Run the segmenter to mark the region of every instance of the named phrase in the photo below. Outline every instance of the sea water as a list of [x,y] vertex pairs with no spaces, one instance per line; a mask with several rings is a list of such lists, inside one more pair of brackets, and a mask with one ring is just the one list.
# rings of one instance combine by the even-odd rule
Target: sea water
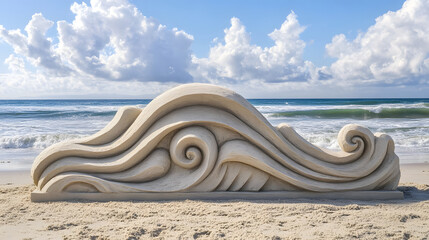
[[[402,163],[421,162],[426,162],[429,155],[429,99],[248,99],[274,126],[280,123],[286,123],[291,126],[302,136],[310,142],[321,147],[336,150],[340,150],[336,139],[338,133],[343,126],[350,123],[356,123],[367,127],[374,132],[383,132],[389,134],[395,141],[396,151],[400,157]],[[90,135],[101,129],[110,121],[121,106],[130,105],[144,108],[151,100],[0,100],[0,170],[7,170],[30,169],[34,158],[45,148],[58,142]]]

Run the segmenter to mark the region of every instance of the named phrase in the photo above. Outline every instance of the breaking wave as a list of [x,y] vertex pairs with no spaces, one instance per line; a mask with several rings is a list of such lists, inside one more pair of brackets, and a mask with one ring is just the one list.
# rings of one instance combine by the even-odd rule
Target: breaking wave
[[18,136],[12,136],[0,137],[0,149],[21,149],[30,148],[39,149],[43,149],[51,145],[62,141],[74,139],[82,137],[82,135],[64,134],[44,134],[42,135]]
[[377,111],[373,111],[364,109],[330,109],[314,110],[294,111],[290,111],[275,113],[271,114],[270,117],[300,117],[323,118],[343,118],[362,119],[385,118],[429,118],[429,108],[385,108]]

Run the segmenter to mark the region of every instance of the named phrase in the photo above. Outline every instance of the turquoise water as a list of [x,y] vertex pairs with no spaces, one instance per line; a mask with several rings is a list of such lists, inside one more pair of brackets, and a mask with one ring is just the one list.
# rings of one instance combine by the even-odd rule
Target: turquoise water
[[[392,136],[396,145],[396,151],[400,154],[408,155],[412,154],[424,156],[408,160],[418,162],[429,160],[424,157],[429,154],[429,98],[423,99],[249,99],[251,103],[274,125],[284,122],[292,126],[306,139],[319,146],[335,150],[339,149],[336,138],[338,132],[345,124],[356,123],[369,127],[373,132],[385,132]],[[111,119],[119,107],[126,105],[145,107],[151,100],[141,100],[0,100],[0,170],[19,169],[29,169],[35,156],[46,147],[57,142],[93,134],[105,126]]]

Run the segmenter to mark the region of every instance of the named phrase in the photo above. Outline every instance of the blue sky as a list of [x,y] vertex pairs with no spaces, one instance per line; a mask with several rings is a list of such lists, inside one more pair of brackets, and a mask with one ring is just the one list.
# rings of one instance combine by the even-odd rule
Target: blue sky
[[425,26],[429,25],[429,2],[425,0],[409,0],[405,3],[397,0],[369,1],[168,1],[52,1],[26,1],[0,2],[0,98],[144,98],[153,97],[172,86],[188,82],[206,82],[230,87],[248,97],[310,98],[315,97],[429,97],[429,46],[429,30]]

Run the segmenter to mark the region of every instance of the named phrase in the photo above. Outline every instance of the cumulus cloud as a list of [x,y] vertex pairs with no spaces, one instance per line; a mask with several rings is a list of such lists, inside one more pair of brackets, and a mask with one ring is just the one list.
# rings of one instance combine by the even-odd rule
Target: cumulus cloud
[[408,0],[403,5],[401,9],[395,12],[389,12],[377,18],[375,24],[368,28],[366,32],[358,35],[354,40],[347,40],[344,34],[337,35],[333,37],[332,42],[326,45],[326,50],[328,55],[338,59],[329,67],[334,79],[345,80],[349,82],[395,84],[424,82],[428,83],[429,69],[429,0]]
[[57,74],[65,74],[71,70],[62,64],[59,56],[55,52],[52,45],[52,40],[46,37],[45,35],[47,31],[53,24],[53,22],[46,19],[39,13],[33,15],[31,19],[25,28],[27,35],[24,35],[19,29],[15,30],[7,30],[2,26],[0,24],[0,37],[13,47],[15,53],[25,56],[36,66],[41,66]]
[[152,19],[145,16],[134,6],[125,1],[109,1],[93,0],[90,7],[84,3],[80,4],[74,3],[70,10],[76,15],[72,24],[62,21],[58,22],[59,44],[57,51],[63,56],[68,56],[67,60],[78,70],[89,75],[112,80],[134,80],[163,82],[167,81],[178,82],[186,82],[191,80],[191,76],[187,73],[187,68],[190,62],[190,46],[194,37],[184,32],[176,29],[171,30]]
[[85,3],[74,3],[71,7],[71,11],[76,15],[72,23],[61,21],[57,22],[58,44],[53,45],[51,39],[45,36],[48,29],[53,26],[53,22],[46,19],[40,13],[33,15],[31,20],[25,28],[26,36],[19,30],[7,30],[0,24],[0,37],[12,46],[17,54],[25,56],[33,65],[43,67],[62,76],[69,76],[74,73],[86,78],[99,78],[109,80],[129,80],[163,82],[188,82],[192,79],[187,70],[191,61],[190,48],[193,39],[191,35],[177,29],[169,29],[155,20],[144,16],[137,8],[126,1],[102,0],[92,0],[89,6]]
[[211,81],[239,81],[259,80],[269,82],[302,81],[307,81],[310,77],[310,69],[314,66],[309,62],[303,61],[302,56],[305,46],[305,42],[300,39],[300,34],[304,31],[305,27],[301,26],[298,21],[295,13],[291,12],[279,29],[275,29],[269,36],[274,42],[274,46],[264,48],[251,44],[250,34],[246,31],[245,27],[238,18],[231,18],[231,28],[223,30],[225,31],[224,43],[219,43],[211,48],[208,58],[193,58],[194,67],[193,74],[196,79],[207,79]]
[[[61,21],[57,22],[57,37],[56,42],[46,36],[47,31],[54,25],[52,21],[45,19],[41,13],[34,14],[25,28],[25,34],[18,30],[7,30],[0,24],[0,37],[13,47],[16,55],[23,56],[25,60],[14,55],[9,57],[6,63],[12,72],[25,74],[33,74],[25,70],[25,61],[35,66],[38,74],[44,74],[45,78],[81,79],[86,81],[96,79],[126,81],[133,80],[158,83],[167,82],[180,83],[194,81],[221,83],[250,81],[263,82],[305,82],[313,76],[314,66],[301,58],[306,44],[299,37],[305,28],[299,24],[295,13],[291,12],[279,29],[275,29],[269,36],[274,42],[273,46],[264,48],[251,43],[250,35],[238,18],[231,18],[231,27],[225,30],[224,42],[212,47],[208,58],[201,58],[191,55],[192,36],[175,28],[169,29],[152,18],[145,17],[136,7],[125,0],[92,0],[89,5],[74,3],[70,8],[74,16],[73,22]],[[11,79],[22,79],[22,76]],[[47,70],[41,73],[40,69]]]

